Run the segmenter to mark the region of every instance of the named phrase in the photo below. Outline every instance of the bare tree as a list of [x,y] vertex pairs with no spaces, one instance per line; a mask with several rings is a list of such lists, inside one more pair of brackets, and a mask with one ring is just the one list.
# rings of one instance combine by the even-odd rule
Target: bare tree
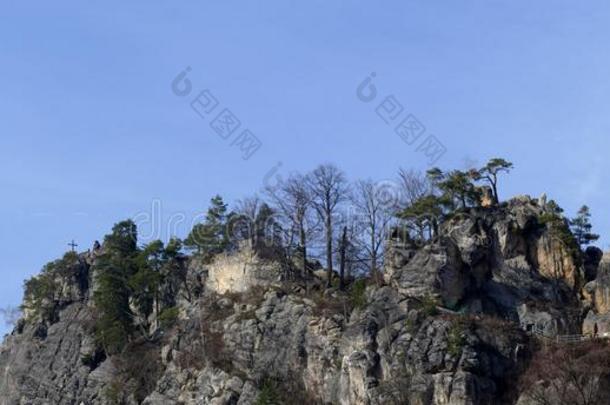
[[230,234],[234,243],[239,243],[240,241],[247,240],[254,252],[261,254],[271,254],[280,253],[275,249],[281,245],[280,231],[282,231],[277,221],[277,216],[275,211],[265,202],[255,195],[255,196],[239,200],[236,204],[236,210],[230,215],[229,222]]
[[357,275],[367,274],[369,271],[369,260],[366,255],[358,238],[362,233],[362,229],[357,229],[357,225],[352,217],[350,220],[341,221],[340,225],[335,220],[335,227],[340,226],[342,232],[335,236],[337,247],[335,254],[337,260],[339,264],[343,263],[344,282],[353,278]]
[[253,220],[255,219],[260,207],[262,202],[258,195],[252,195],[254,196],[247,197],[237,201],[235,205],[235,210],[238,214],[246,216]]
[[298,244],[297,248],[300,252],[301,266],[301,271],[303,278],[306,274],[307,268],[307,250],[310,237],[315,230],[315,225],[311,224],[310,213],[312,206],[312,196],[305,177],[299,174],[293,174],[273,187],[266,188],[265,192],[274,206],[286,223],[289,232],[288,245],[292,246],[295,233],[298,238]]
[[404,204],[404,210],[398,215],[402,219],[401,227],[397,229],[404,234],[409,236],[413,235],[417,239],[422,240],[431,239],[436,227],[436,218],[438,213],[432,211],[438,211],[436,195],[438,191],[428,175],[420,171],[412,169],[406,170],[401,168],[399,171],[399,176],[402,187],[402,200]]
[[432,193],[433,191],[433,187],[428,177],[425,173],[413,169],[407,170],[401,168],[398,173],[402,187],[403,198],[406,205],[411,205],[420,199]]
[[357,220],[357,228],[360,230],[358,240],[366,257],[369,262],[370,273],[373,278],[377,279],[379,268],[379,262],[383,255],[383,245],[385,241],[389,226],[393,218],[393,211],[394,207],[389,207],[381,197],[378,192],[376,185],[372,180],[361,180],[356,182],[352,196],[352,203],[355,209],[355,216]]
[[325,164],[317,167],[313,172],[308,175],[308,183],[310,192],[312,196],[312,204],[318,216],[324,225],[326,248],[327,274],[328,273],[327,287],[331,287],[333,268],[333,217],[339,204],[347,199],[347,184],[345,176],[343,172],[335,166],[331,164]]
[[248,241],[251,247],[254,248],[256,231],[255,229],[255,222],[259,212],[262,202],[258,196],[254,194],[254,196],[244,198],[235,202],[235,210],[230,214],[229,223],[229,231],[231,242],[238,244],[243,241]]
[[339,244],[340,260],[339,285],[339,289],[343,291],[345,288],[345,276],[347,253],[348,242],[347,237],[348,227],[344,225]]
[[0,318],[3,318],[4,322],[6,326],[14,326],[22,315],[21,310],[15,307],[8,306],[4,308],[0,308]]
[[531,361],[528,369],[521,378],[520,387],[531,403],[542,405],[552,405],[560,403],[580,405],[596,405],[607,404],[608,393],[607,382],[610,377],[610,350],[606,342],[596,341],[570,345],[553,344],[547,345],[536,352]]

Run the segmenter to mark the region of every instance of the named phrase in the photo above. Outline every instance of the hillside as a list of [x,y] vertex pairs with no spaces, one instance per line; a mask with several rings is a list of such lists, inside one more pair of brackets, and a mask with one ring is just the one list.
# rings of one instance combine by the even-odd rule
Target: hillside
[[[610,262],[599,250],[576,251],[550,218],[554,212],[544,199],[520,197],[495,206],[462,209],[440,224],[437,237],[423,244],[396,238],[388,241],[383,280],[350,280],[345,291],[325,287],[324,272],[313,271],[295,276],[291,265],[273,252],[262,252],[248,244],[206,260],[175,251],[165,256],[159,271],[163,277],[148,312],[131,297],[134,329],[122,348],[112,348],[99,334],[100,315],[95,292],[103,290],[109,270],[107,257],[113,238],[84,253],[70,254],[44,269],[40,277],[27,285],[23,316],[0,350],[0,390],[3,404],[270,404],[274,403],[341,404],[538,404],[541,397],[550,403],[581,403],[578,394],[583,385],[596,403],[607,399],[608,370],[595,362],[581,371],[579,383],[562,382],[563,374],[540,369],[553,350],[566,350],[566,355],[583,356],[595,349],[597,360],[610,355],[605,342],[584,339],[564,349],[560,336],[610,332],[609,278]],[[586,347],[585,353],[575,354],[573,348]],[[578,366],[580,357],[569,358]],[[574,395],[577,402],[565,402]]]

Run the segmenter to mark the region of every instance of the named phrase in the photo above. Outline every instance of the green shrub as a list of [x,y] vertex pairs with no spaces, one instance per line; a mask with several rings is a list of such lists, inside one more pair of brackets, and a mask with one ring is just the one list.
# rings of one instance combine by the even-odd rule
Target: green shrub
[[438,308],[439,303],[438,299],[430,295],[427,295],[421,299],[422,309],[422,310],[426,316],[431,317],[429,316],[434,316],[438,314]]
[[24,311],[29,311],[33,317],[39,316],[46,318],[52,314],[54,303],[55,293],[58,287],[53,274],[48,271],[44,271],[49,268],[47,266],[40,275],[35,276],[25,282],[24,286],[25,292],[25,302],[21,308]]
[[103,394],[104,398],[112,405],[118,405],[123,403],[123,399],[124,393],[123,395],[124,388],[123,384],[116,380],[114,380],[104,389]]
[[106,318],[97,321],[94,331],[96,344],[103,348],[105,352],[109,355],[117,354],[121,352],[129,341],[129,333],[119,321],[113,321]]
[[56,294],[59,289],[60,280],[68,280],[75,276],[79,266],[79,259],[77,254],[73,252],[67,252],[63,258],[49,263],[44,266],[41,273],[25,281],[24,288],[25,303],[20,309],[30,312],[31,316],[40,316],[44,319],[48,319],[52,318],[55,311]]
[[366,293],[366,281],[363,279],[359,279],[354,282],[351,287],[350,292],[350,301],[353,307],[360,309],[364,308],[367,304]]
[[277,383],[272,380],[268,379],[263,382],[259,395],[256,400],[255,405],[281,405],[280,396],[278,390]]
[[165,329],[169,329],[175,325],[179,317],[180,309],[177,307],[170,307],[161,311],[158,317],[158,320],[161,327]]
[[418,326],[415,320],[411,319],[406,319],[405,322],[405,328],[406,332],[412,334],[418,331]]
[[451,356],[456,357],[461,354],[462,350],[466,343],[465,331],[466,329],[464,323],[460,321],[457,321],[450,327],[447,333],[447,351]]

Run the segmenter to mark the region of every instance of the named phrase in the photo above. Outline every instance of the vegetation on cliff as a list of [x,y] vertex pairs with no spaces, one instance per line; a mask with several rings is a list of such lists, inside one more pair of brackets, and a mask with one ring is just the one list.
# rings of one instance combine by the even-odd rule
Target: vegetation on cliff
[[[518,398],[517,385],[502,381],[524,375],[520,389],[536,396],[537,368],[555,354],[532,347],[521,329],[540,324],[557,331],[568,327],[567,310],[580,310],[578,274],[587,259],[583,249],[598,237],[592,233],[589,210],[585,207],[570,221],[555,202],[524,197],[502,203],[499,198],[499,174],[509,172],[514,166],[504,159],[493,159],[481,169],[464,171],[433,169],[426,174],[402,170],[388,197],[387,190],[369,179],[348,183],[345,174],[333,165],[323,165],[305,176],[296,174],[263,192],[266,197],[250,196],[230,208],[219,195],[213,198],[202,223],[195,225],[187,238],[139,244],[137,224],[130,220],[117,223],[101,245],[86,254],[68,253],[25,283],[24,320],[21,329],[43,341],[58,323],[67,329],[61,315],[73,306],[83,313],[83,333],[93,339],[76,356],[87,371],[78,377],[81,386],[91,373],[105,367],[112,369],[112,378],[102,383],[105,400],[115,403],[138,403],[157,395],[160,402],[179,397],[179,390],[203,390],[200,380],[221,381],[228,403],[244,397],[256,403],[273,403],[298,397],[310,403],[343,395],[356,403],[376,400],[382,403],[400,403],[417,398],[427,404],[426,393],[483,400]],[[278,275],[250,286],[252,280],[229,280],[227,291],[220,292],[206,282],[220,257],[229,256],[249,251],[242,273],[253,264]],[[230,289],[238,281],[249,287],[244,293]],[[552,374],[549,385],[563,376]],[[477,393],[466,391],[469,386],[479,387]]]

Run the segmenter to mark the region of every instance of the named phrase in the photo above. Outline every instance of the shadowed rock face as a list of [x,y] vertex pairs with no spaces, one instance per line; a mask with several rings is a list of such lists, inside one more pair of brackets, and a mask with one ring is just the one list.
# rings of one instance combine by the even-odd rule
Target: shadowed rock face
[[603,257],[596,272],[596,278],[585,285],[583,293],[588,305],[589,311],[583,323],[583,334],[591,334],[595,333],[595,328],[599,334],[610,333],[610,256],[607,252]]
[[[82,357],[91,352],[94,344],[82,327],[90,318],[89,308],[80,303],[69,304],[61,313],[58,322],[48,326],[43,324],[32,324],[25,327],[22,333],[14,333],[6,339],[0,351],[0,391],[2,395],[0,403],[5,404],[31,403],[40,404],[64,404],[94,401],[103,386],[103,382],[108,380],[107,376],[109,363],[93,372],[81,362]],[[42,327],[45,333],[40,333]]]
[[[324,290],[322,281],[313,278],[307,283],[278,284],[276,277],[243,278],[245,285],[225,283],[236,275],[222,272],[221,264],[239,267],[237,256],[206,266],[192,259],[180,272],[181,279],[164,288],[164,295],[181,308],[177,324],[155,332],[147,340],[134,340],[125,355],[108,358],[96,352],[90,333],[92,315],[91,290],[95,288],[95,256],[83,256],[83,280],[68,279],[62,291],[72,291],[72,287],[86,285],[79,294],[67,293],[59,298],[55,318],[23,320],[0,348],[0,404],[110,404],[113,392],[124,390],[123,402],[130,404],[253,404],[268,381],[285,403],[322,404],[513,404],[518,400],[517,381],[529,358],[530,342],[518,323],[540,326],[550,334],[580,329],[580,288],[584,280],[582,268],[537,220],[544,210],[533,200],[521,197],[500,207],[470,210],[442,224],[438,241],[419,248],[390,245],[387,255],[386,286],[367,286],[364,305],[353,309],[349,297],[335,290]],[[607,308],[597,290],[605,288],[603,264],[590,293],[596,311]],[[435,299],[444,306],[472,316],[438,313],[428,304]],[[223,290],[209,287],[219,284],[231,286]]]

